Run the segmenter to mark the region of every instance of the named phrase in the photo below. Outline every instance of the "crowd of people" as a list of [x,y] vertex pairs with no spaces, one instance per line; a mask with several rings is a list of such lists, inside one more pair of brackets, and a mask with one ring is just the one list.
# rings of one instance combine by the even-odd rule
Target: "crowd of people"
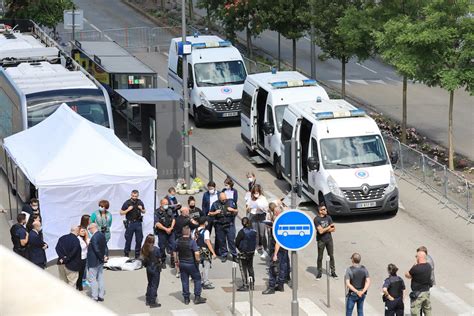
[[[223,190],[218,190],[215,182],[210,181],[203,196],[201,208],[197,207],[195,198],[191,195],[183,206],[176,197],[176,189],[170,188],[167,195],[160,200],[160,205],[154,212],[153,232],[148,233],[143,243],[143,215],[146,211],[145,205],[139,198],[139,192],[135,189],[121,207],[120,214],[124,216],[125,236],[124,256],[129,258],[133,236],[135,239],[134,258],[142,260],[147,276],[146,305],[152,308],[162,306],[157,301],[157,296],[161,271],[168,266],[176,271],[175,276],[181,280],[184,304],[190,304],[189,280],[194,282],[194,304],[206,303],[206,299],[201,296],[203,290],[211,290],[215,287],[210,278],[210,270],[214,259],[219,258],[223,264],[228,260],[238,262],[243,280],[237,291],[254,290],[255,275],[253,264],[255,255],[268,262],[268,286],[261,294],[267,295],[284,290],[285,284],[291,284],[290,273],[291,269],[288,251],[277,243],[272,232],[273,221],[287,209],[282,200],[268,201],[253,172],[248,172],[248,191],[245,197],[246,215],[241,218],[242,230],[236,231],[236,218],[238,214],[238,193],[231,178],[225,179]],[[55,247],[58,257],[57,265],[60,279],[82,292],[84,286],[90,286],[92,300],[104,301],[105,288],[103,274],[104,264],[108,259],[108,246],[112,217],[107,199],[98,202],[98,209],[90,214],[83,215],[79,224],[71,227],[70,233],[61,237]],[[38,199],[32,199],[17,219],[18,223],[11,227],[11,233],[14,251],[44,269],[46,265],[45,250],[48,246],[43,240]],[[405,275],[411,282],[411,315],[431,315],[429,290],[434,284],[434,263],[424,246],[417,249],[416,263]],[[356,305],[358,316],[364,315],[363,304],[371,284],[368,269],[361,264],[361,254],[355,253],[351,255],[352,265],[347,268],[344,276],[346,289],[346,315],[351,315]],[[334,245],[332,235],[337,229],[325,205],[318,205],[318,215],[314,218],[317,246],[317,268],[316,281],[322,278],[322,260],[325,249],[330,259],[329,277],[337,279],[334,256]],[[392,263],[387,266],[388,276],[383,285],[383,300],[385,304],[385,315],[403,315],[404,308],[405,282],[397,274],[398,268]],[[210,238],[214,230],[214,242]]]

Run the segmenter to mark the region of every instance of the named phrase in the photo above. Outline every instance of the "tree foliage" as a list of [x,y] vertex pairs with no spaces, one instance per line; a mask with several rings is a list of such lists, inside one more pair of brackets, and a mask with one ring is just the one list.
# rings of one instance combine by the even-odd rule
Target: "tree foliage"
[[63,10],[70,9],[74,6],[72,0],[7,0],[6,2],[7,12],[6,17],[17,18],[30,19],[40,25],[54,29],[58,23],[63,22]]

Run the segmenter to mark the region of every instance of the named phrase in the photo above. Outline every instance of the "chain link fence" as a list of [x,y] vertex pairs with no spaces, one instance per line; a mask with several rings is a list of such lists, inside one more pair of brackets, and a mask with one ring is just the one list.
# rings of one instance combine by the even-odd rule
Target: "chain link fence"
[[473,183],[471,183],[461,175],[459,175],[433,159],[430,158],[421,152],[402,143],[394,137],[384,134],[384,138],[388,151],[392,153],[392,157],[398,158],[395,164],[393,164],[394,168],[400,170],[403,176],[405,174],[410,176],[419,181],[425,188],[435,192],[441,196],[440,202],[442,202],[446,205],[453,206],[458,210],[458,215],[462,216],[471,221],[474,216],[474,211],[472,207],[472,199],[474,191]]

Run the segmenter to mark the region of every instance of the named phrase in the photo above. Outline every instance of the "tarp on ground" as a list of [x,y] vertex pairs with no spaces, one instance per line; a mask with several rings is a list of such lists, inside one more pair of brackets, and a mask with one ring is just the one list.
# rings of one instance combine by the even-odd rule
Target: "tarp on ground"
[[[144,234],[152,232],[154,196],[156,170],[142,157],[138,155],[122,143],[111,130],[88,121],[63,104],[52,115],[33,127],[4,139],[4,146],[9,155],[38,190],[43,221],[43,232],[49,247],[47,253],[48,261],[56,257],[54,248],[59,237],[69,232],[72,225],[78,225],[82,214],[90,214],[97,210],[99,200],[105,199],[110,202],[109,210],[113,216],[111,239],[108,244],[109,249],[124,249],[124,233],[123,218],[119,213],[123,202],[130,197],[130,191],[137,188],[148,212],[144,216]],[[132,242],[132,249],[136,246]]]

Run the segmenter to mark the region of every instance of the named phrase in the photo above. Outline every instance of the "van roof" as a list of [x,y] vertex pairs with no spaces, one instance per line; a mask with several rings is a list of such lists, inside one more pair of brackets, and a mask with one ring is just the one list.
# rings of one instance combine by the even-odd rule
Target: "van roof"
[[[242,60],[242,56],[236,47],[232,46],[227,46],[225,47],[220,47],[200,49],[192,49],[191,57],[193,63],[217,62],[221,61],[238,60]],[[225,41],[218,36],[210,35],[205,35],[203,36],[187,36],[186,40],[192,44],[203,43],[216,42]],[[171,45],[176,47],[176,43],[183,41],[181,37],[177,38],[173,38]]]
[[24,34],[17,32],[12,33],[2,32],[0,35],[0,65],[7,64],[8,59],[21,60],[44,60],[59,59],[59,50],[55,47],[47,47],[39,40],[33,36],[28,34]]
[[47,62],[43,62],[39,63],[22,63],[15,67],[5,68],[4,70],[12,79],[15,83],[25,95],[38,92],[62,89],[77,89],[81,88],[86,89],[97,89],[97,86],[80,71],[70,71],[59,64],[51,64]]
[[286,81],[303,80],[308,80],[309,78],[296,71],[281,71],[274,73],[268,72],[248,75],[246,80],[253,84],[263,88],[272,94],[273,104],[288,104],[297,102],[312,101],[312,100],[316,101],[318,95],[323,99],[328,100],[329,98],[326,91],[318,84],[311,86],[280,88],[275,88],[270,83]]

